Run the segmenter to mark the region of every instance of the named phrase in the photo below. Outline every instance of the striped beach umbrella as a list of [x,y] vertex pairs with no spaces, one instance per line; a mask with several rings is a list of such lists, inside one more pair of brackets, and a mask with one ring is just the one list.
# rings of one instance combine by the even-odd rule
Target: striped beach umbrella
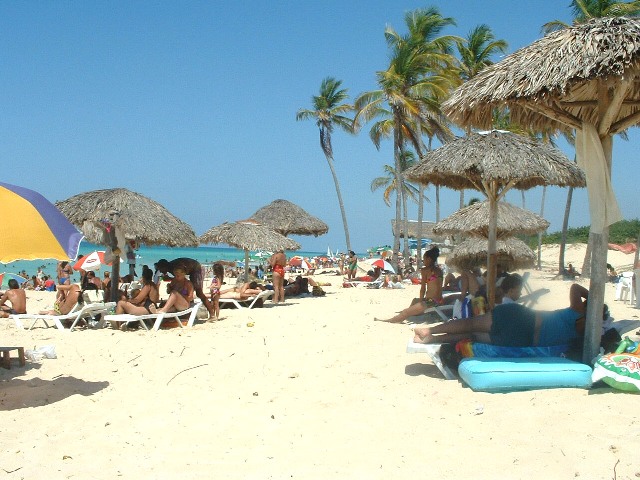
[[6,263],[18,260],[51,259],[62,260],[75,259],[83,236],[54,205],[40,194],[26,188],[0,182],[0,203],[3,209],[3,220],[0,224],[0,262]]

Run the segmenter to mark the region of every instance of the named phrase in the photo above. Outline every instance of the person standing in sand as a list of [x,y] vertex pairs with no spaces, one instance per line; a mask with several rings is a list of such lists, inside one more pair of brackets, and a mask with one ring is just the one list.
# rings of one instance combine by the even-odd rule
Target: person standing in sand
[[280,249],[269,258],[269,263],[273,270],[273,275],[272,280],[274,288],[274,294],[273,303],[277,304],[280,302],[284,302],[284,270],[287,260],[283,249]]
[[[0,318],[7,318],[12,314],[26,314],[26,294],[15,279],[10,279],[8,283],[9,289],[5,291],[3,295],[0,298]],[[6,305],[7,301],[11,302],[11,308]]]
[[168,273],[175,275],[176,268],[180,267],[189,277],[196,295],[203,302],[209,313],[210,318],[215,318],[215,312],[212,304],[203,291],[203,286],[204,280],[203,269],[201,265],[197,260],[189,258],[178,258],[171,261],[164,259],[159,260],[155,265],[156,271],[158,271],[165,275]]

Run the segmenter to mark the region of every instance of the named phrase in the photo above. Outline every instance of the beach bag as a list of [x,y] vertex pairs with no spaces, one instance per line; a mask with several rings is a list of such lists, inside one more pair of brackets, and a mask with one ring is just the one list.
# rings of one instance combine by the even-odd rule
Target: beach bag
[[324,296],[326,293],[321,287],[316,285],[317,286],[313,286],[312,291],[312,295],[315,296]]
[[470,296],[467,296],[461,301],[458,299],[455,301],[452,314],[453,318],[460,319],[465,318],[469,318],[473,315],[472,300]]

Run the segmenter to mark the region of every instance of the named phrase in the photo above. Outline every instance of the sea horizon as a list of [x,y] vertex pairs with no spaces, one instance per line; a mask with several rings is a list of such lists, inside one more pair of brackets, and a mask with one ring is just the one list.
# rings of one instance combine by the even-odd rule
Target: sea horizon
[[[229,261],[244,262],[244,250],[238,248],[209,246],[184,247],[148,246],[143,245],[136,252],[136,272],[138,276],[141,274],[142,266],[147,265],[153,269],[153,264],[163,258],[169,260],[182,257],[193,258],[203,264],[209,264],[219,261]],[[35,275],[38,268],[42,268],[45,274],[55,278],[57,260],[47,259],[39,260],[19,260],[0,265],[0,273],[18,273],[24,270],[30,276]],[[286,251],[287,257],[300,256],[312,258],[318,256],[327,256],[327,251],[323,252],[299,250],[299,251]],[[87,255],[96,250],[105,250],[104,246],[92,244],[83,240],[80,246],[78,256]],[[121,272],[124,276],[128,272],[128,267],[126,263],[121,263]],[[252,256],[250,264],[259,264],[259,260]],[[74,274],[72,281],[79,281],[79,274]],[[111,271],[111,267],[107,267],[107,271]],[[98,272],[104,272],[104,267]],[[69,261],[73,265],[75,260]],[[267,263],[265,258],[262,263]],[[251,255],[257,251],[251,251]],[[357,254],[360,256],[365,254]]]

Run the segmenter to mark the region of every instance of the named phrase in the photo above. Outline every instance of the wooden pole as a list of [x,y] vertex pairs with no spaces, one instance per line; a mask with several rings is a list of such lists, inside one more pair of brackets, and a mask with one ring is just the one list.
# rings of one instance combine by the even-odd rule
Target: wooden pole
[[249,251],[246,247],[244,250],[245,256],[245,270],[244,274],[245,282],[248,282],[249,280]]
[[[599,351],[602,332],[604,298],[607,275],[607,260],[609,229],[606,225],[601,234],[591,233],[593,243],[591,259],[591,274],[586,319],[583,356],[583,363],[590,364]],[[611,172],[611,165],[613,141],[611,136],[605,136],[601,141],[609,173]],[[594,188],[588,184],[586,188]]]
[[496,242],[497,244],[497,201],[495,191],[491,191],[489,197],[489,204],[490,208],[489,219],[488,254],[487,277],[487,291],[488,309],[493,310],[495,303],[495,295],[497,271]]

